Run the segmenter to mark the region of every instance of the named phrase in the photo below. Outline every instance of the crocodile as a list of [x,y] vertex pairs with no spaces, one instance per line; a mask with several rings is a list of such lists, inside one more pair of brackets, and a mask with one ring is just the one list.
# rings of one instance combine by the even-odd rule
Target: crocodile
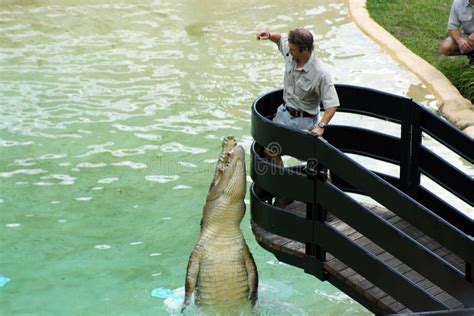
[[225,308],[243,306],[253,307],[257,301],[258,283],[258,271],[252,255],[246,243],[240,228],[240,224],[245,213],[244,197],[246,192],[245,152],[242,146],[238,145],[234,137],[230,136],[223,139],[222,152],[217,163],[215,173],[208,192],[201,222],[201,229],[199,238],[190,256],[187,268],[185,284],[185,296],[182,311],[190,304],[193,292],[195,292],[195,305],[202,307],[221,307]]

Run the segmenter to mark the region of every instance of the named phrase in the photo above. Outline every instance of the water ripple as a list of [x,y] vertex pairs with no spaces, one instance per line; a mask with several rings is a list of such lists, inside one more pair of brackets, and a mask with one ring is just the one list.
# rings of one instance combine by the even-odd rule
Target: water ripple
[[17,170],[8,172],[0,172],[0,177],[8,178],[13,176],[16,175],[22,174],[23,175],[37,175],[43,173],[47,173],[47,171],[43,169],[21,169]]
[[178,180],[180,176],[176,175],[171,176],[163,175],[151,175],[145,177],[146,180],[151,182],[166,183]]

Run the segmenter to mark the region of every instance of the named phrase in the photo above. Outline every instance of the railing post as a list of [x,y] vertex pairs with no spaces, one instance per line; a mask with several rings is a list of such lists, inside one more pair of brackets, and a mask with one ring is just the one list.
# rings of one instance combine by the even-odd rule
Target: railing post
[[[327,213],[326,209],[323,208],[319,202],[317,203],[316,212],[316,220],[321,222],[325,222],[327,218]],[[317,170],[318,171],[317,176],[315,180],[317,183],[318,179],[320,182],[327,181],[328,178],[327,173],[328,172],[326,168],[325,169],[319,162]],[[326,261],[326,251],[319,246],[317,241],[316,239],[317,244],[316,249],[316,258],[322,262]],[[316,194],[316,200],[317,202],[319,198]],[[317,191],[317,184],[316,183],[315,188]]]
[[[313,223],[312,241],[305,244],[305,272],[313,275],[322,281],[325,281],[325,273],[323,264],[326,260],[326,252],[318,244],[317,237],[317,233],[315,229],[315,225]],[[310,159],[307,163],[306,170],[308,178],[312,180],[315,184],[314,197],[313,203],[307,203],[306,218],[312,221],[322,221],[326,220],[325,211],[318,202],[317,193],[317,182],[320,175],[322,166],[316,159]]]
[[465,265],[465,279],[470,282],[473,283],[473,266],[470,262],[466,262]]
[[414,198],[417,199],[417,193],[420,182],[419,156],[422,137],[422,133],[420,123],[420,110],[419,105],[410,99],[407,99],[404,103],[401,128],[401,151],[400,178],[400,184],[402,191]]

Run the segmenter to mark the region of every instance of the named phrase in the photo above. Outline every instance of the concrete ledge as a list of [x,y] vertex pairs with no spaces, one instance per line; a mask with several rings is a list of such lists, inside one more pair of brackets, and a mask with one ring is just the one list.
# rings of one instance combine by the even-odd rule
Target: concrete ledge
[[474,138],[474,106],[470,101],[463,97],[447,78],[440,72],[424,60],[412,52],[378,24],[372,20],[366,8],[366,0],[348,0],[350,15],[361,30],[379,45],[390,55],[400,63],[406,67],[420,79],[434,95],[440,105],[440,111],[444,117],[472,138]]

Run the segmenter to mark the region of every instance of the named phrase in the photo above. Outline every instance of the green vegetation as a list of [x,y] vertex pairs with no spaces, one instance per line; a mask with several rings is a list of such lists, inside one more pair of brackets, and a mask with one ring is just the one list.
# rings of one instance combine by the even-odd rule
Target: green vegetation
[[450,0],[412,0],[408,1],[404,0],[367,0],[367,8],[371,17],[412,51],[431,64],[444,74],[458,89],[462,94],[472,102],[474,102],[474,65],[468,65],[469,59],[465,56],[447,57],[439,55],[438,48],[441,40],[447,37],[447,23],[452,1]]

